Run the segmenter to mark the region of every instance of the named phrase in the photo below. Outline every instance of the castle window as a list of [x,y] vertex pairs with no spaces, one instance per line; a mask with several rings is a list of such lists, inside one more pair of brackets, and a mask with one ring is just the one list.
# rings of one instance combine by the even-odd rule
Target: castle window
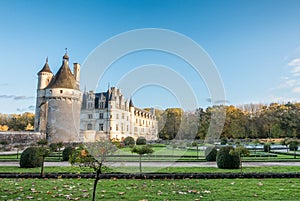
[[124,129],[124,125],[125,124],[121,123],[121,130],[123,133]]
[[103,109],[104,107],[104,102],[100,102],[100,108]]
[[88,124],[87,126],[87,130],[92,130],[92,124]]
[[99,131],[103,131],[104,129],[103,128],[103,124],[99,124]]
[[110,119],[112,119],[112,115],[110,115]]
[[129,126],[127,124],[127,131],[129,131]]
[[63,93],[63,90],[60,90],[60,93]]
[[99,119],[103,119],[103,113],[100,113],[99,115]]
[[118,124],[116,124],[116,131],[120,130],[119,129]]
[[93,115],[92,114],[88,114],[88,119],[92,119],[93,117]]
[[122,119],[124,119],[125,118],[125,114],[123,112],[122,114]]
[[116,119],[119,119],[119,114],[117,114],[116,117]]

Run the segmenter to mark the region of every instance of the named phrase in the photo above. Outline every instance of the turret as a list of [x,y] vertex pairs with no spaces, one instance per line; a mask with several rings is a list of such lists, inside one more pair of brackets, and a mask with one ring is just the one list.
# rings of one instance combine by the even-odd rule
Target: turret
[[53,76],[53,73],[52,73],[48,64],[48,58],[46,58],[46,62],[41,71],[38,72],[38,82],[37,89],[40,90],[46,88],[50,82]]

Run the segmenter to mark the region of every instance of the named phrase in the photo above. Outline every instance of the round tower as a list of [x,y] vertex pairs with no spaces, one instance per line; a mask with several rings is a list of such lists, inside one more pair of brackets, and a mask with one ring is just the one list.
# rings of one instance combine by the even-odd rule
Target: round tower
[[36,101],[35,119],[34,123],[34,127],[36,132],[42,132],[42,133],[46,132],[46,128],[47,110],[47,103],[45,99],[45,89],[49,84],[53,78],[53,74],[48,64],[48,58],[46,58],[46,62],[42,69],[38,72],[37,96]]
[[37,88],[38,90],[43,89],[45,89],[47,87],[51,80],[53,76],[53,73],[52,73],[48,64],[48,58],[46,58],[46,62],[44,66],[41,71],[38,72],[38,83]]
[[82,95],[79,87],[78,82],[71,71],[69,67],[69,58],[67,52],[63,57],[62,65],[59,70],[45,90],[45,98],[47,101],[48,106],[47,123],[46,135],[49,142],[77,142],[81,141],[79,128],[80,124],[80,112],[82,99]]

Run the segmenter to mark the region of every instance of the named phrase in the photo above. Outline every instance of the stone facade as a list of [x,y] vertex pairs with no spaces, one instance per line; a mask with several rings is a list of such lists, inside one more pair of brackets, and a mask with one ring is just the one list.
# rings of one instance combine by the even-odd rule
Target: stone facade
[[83,93],[80,127],[85,141],[94,141],[103,138],[110,139],[114,141],[121,141],[128,136],[130,136],[136,139],[140,136],[144,137],[148,140],[157,140],[157,123],[154,111],[154,108],[148,111],[134,107],[132,100],[126,100],[119,89],[112,87],[107,92],[95,93],[92,91]]
[[46,137],[49,142],[77,142],[82,141],[79,128],[80,122],[80,113],[82,97],[82,94],[79,88],[80,74],[80,65],[74,62],[74,73],[72,73],[69,67],[69,58],[67,52],[63,57],[62,65],[56,74],[54,76],[50,69],[47,58],[45,65],[38,74],[37,97],[36,101],[35,124],[35,132],[40,132],[46,134]]

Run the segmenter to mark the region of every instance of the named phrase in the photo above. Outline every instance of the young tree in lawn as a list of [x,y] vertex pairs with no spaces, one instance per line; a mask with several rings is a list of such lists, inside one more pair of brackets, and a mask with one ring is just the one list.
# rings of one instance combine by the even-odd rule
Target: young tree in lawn
[[94,182],[93,191],[93,196],[92,200],[94,201],[95,200],[96,190],[97,184],[100,178],[100,175],[109,156],[113,154],[117,149],[117,147],[108,140],[100,140],[100,141],[88,143],[85,143],[73,152],[73,153],[70,157],[69,161],[72,165],[75,164],[83,165],[84,166],[93,168],[96,174]]
[[45,157],[49,156],[49,151],[47,147],[45,147],[48,143],[49,142],[45,139],[42,139],[37,142],[38,146],[40,146],[38,150],[40,157],[41,155],[42,160],[41,165],[41,169],[40,176],[43,177],[44,175],[44,165]]
[[294,158],[296,158],[296,152],[298,149],[299,141],[296,139],[292,139],[288,142],[289,148],[290,151],[294,151]]
[[151,148],[152,147],[148,145],[144,145],[142,146],[134,146],[131,151],[133,152],[131,153],[135,153],[139,154],[139,165],[140,175],[142,172],[141,159],[142,155],[146,154],[150,154],[154,152],[155,151]]

